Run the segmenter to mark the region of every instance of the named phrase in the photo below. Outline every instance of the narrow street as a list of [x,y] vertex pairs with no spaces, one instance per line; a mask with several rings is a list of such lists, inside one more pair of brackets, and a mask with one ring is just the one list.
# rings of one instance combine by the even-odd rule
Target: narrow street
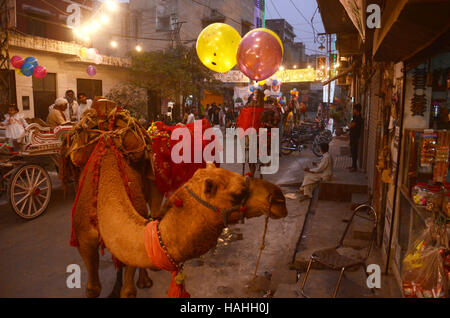
[[[0,0],[0,298],[65,298],[108,297],[115,286],[118,262],[161,269],[149,272],[153,287],[137,290],[137,298],[189,298],[182,285],[195,300],[222,298],[250,299],[260,307],[229,303],[240,313],[262,313],[281,298],[293,299],[295,314],[305,298],[450,298],[450,55],[449,0],[41,0]],[[96,244],[107,247],[99,262],[101,294],[96,275]],[[188,299],[177,299],[187,304],[167,308],[184,313],[200,313],[196,304],[190,312]],[[135,290],[124,288],[121,297],[135,297]],[[252,176],[253,168],[242,160],[261,164]],[[162,195],[169,201],[157,212]],[[252,217],[231,225],[237,218]],[[79,190],[70,186],[79,181]],[[130,282],[129,271],[123,281]]]

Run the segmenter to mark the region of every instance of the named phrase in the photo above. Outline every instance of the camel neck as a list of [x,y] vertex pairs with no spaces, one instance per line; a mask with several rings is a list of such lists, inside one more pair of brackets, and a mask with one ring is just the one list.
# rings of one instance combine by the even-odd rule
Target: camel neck
[[177,207],[170,202],[166,214],[160,222],[160,230],[162,239],[169,253],[177,263],[182,263],[190,259],[196,258],[202,255],[215,246],[220,235],[224,227],[220,213],[212,211],[197,202],[187,191],[185,187],[181,187],[173,196],[170,200],[173,202],[178,199],[182,200],[182,207]]
[[[99,228],[103,241],[112,254],[125,264],[142,268],[153,267],[146,252],[145,245],[145,228],[148,221],[137,213],[127,194],[115,156],[112,152],[108,150],[102,161],[98,189],[97,211]],[[169,254],[178,264],[200,256],[215,246],[224,227],[222,221],[221,215],[200,205],[187,192],[182,186],[169,201],[171,202],[178,198],[183,201],[183,205],[179,207],[169,203],[166,214],[161,221],[159,227],[162,240]],[[196,188],[191,185],[191,190]]]

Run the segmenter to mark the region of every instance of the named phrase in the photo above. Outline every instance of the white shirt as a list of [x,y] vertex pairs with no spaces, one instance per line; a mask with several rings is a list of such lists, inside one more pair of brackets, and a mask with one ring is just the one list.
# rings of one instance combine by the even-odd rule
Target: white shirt
[[318,166],[318,167],[310,169],[310,171],[320,175],[323,178],[330,178],[333,174],[333,161],[329,153],[328,152],[323,155],[323,156]]
[[192,113],[190,113],[187,119],[186,125],[187,124],[191,123],[195,121],[195,115]]
[[86,101],[86,104],[79,104],[78,109],[77,116],[77,120],[78,122],[82,119],[84,112],[91,108],[93,100],[89,99]]

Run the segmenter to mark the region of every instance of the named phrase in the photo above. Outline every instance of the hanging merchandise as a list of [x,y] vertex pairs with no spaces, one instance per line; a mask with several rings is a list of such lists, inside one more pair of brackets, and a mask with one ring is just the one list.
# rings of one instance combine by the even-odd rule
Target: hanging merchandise
[[427,219],[427,228],[419,235],[403,260],[402,275],[402,289],[404,297],[409,298],[446,298],[448,291],[448,281],[450,270],[446,265],[447,259],[450,254],[448,247],[448,239],[445,226],[432,219]]
[[436,146],[437,134],[435,133],[425,133],[421,135],[422,138],[421,157],[420,163],[421,167],[430,167],[434,163],[436,152]]
[[445,181],[448,173],[449,161],[449,156],[450,134],[446,131],[438,131],[437,136],[438,134],[436,149],[435,162],[433,170],[433,181],[441,183]]
[[426,72],[425,68],[416,68],[414,71],[413,81],[414,91],[414,96],[411,102],[411,111],[414,116],[418,115],[419,116],[424,116],[424,111],[425,113],[427,103],[427,99],[425,94],[426,84]]

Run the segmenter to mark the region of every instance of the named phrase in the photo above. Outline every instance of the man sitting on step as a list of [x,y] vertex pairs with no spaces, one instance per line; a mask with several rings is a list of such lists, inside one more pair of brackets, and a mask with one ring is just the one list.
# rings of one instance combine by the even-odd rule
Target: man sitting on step
[[316,168],[311,169],[309,168],[305,168],[305,174],[302,185],[299,192],[303,192],[303,196],[301,196],[298,200],[303,201],[308,199],[312,199],[313,190],[318,183],[331,180],[333,173],[333,162],[332,158],[329,153],[329,146],[326,142],[319,145],[323,156],[319,164]]

